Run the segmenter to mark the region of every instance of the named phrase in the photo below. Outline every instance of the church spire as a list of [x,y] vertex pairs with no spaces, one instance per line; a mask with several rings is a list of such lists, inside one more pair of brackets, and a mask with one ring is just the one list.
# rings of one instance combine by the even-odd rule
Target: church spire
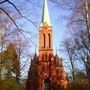
[[47,1],[48,0],[44,0],[43,11],[42,16],[42,20],[41,25],[43,23],[47,23],[50,27],[51,25],[49,14]]

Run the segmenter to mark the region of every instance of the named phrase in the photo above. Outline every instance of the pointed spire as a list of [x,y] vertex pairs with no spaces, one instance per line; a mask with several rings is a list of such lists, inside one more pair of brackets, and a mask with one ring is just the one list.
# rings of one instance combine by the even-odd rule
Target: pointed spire
[[35,46],[35,54],[36,52],[36,44]]
[[42,24],[43,23],[47,23],[50,27],[51,25],[49,14],[47,1],[48,0],[44,0],[43,11],[42,15],[42,19],[41,26]]
[[56,56],[57,54],[57,47],[56,49]]

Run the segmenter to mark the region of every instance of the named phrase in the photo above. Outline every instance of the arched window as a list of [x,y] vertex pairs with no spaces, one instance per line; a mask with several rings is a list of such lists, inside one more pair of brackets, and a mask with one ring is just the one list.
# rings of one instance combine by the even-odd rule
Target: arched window
[[51,43],[50,38],[50,34],[48,34],[48,46],[50,49],[51,46],[51,44],[50,41]]
[[45,34],[43,34],[43,48],[45,48]]

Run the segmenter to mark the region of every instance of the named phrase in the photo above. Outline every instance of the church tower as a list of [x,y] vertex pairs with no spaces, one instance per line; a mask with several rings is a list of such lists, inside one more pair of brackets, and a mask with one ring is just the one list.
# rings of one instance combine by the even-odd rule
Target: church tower
[[52,34],[52,28],[50,20],[49,15],[48,9],[47,0],[44,0],[43,12],[41,26],[40,24],[39,37],[39,54],[42,58],[41,58],[38,59],[41,60],[42,60],[42,59],[43,58],[43,60],[44,61],[48,61],[46,60],[49,55],[52,54],[53,54],[53,42],[51,41],[53,41],[52,37],[53,39]]
[[67,90],[68,82],[66,74],[64,71],[63,65],[62,63],[62,59],[58,57],[57,53],[55,56],[53,53],[53,39],[52,26],[50,20],[48,9],[47,0],[44,0],[43,11],[41,24],[39,30],[39,52],[38,50],[39,55],[37,56],[36,52],[34,56],[34,57],[31,61],[30,69],[29,69],[27,82],[26,83],[26,90]]

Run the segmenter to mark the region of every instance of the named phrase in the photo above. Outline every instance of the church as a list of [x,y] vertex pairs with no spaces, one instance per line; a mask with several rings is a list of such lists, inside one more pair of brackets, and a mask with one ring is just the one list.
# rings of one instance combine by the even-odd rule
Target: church
[[48,9],[48,7],[47,0],[44,0],[43,11],[42,17],[42,21],[39,28],[39,45],[38,56],[35,52],[35,54],[32,60],[31,59],[31,64],[29,69],[28,76],[26,83],[26,90],[68,90],[68,79],[66,74],[64,70],[64,68],[62,62],[62,58],[59,58],[59,57],[56,52],[56,55],[54,55],[53,48],[53,33],[52,26],[50,20]]

